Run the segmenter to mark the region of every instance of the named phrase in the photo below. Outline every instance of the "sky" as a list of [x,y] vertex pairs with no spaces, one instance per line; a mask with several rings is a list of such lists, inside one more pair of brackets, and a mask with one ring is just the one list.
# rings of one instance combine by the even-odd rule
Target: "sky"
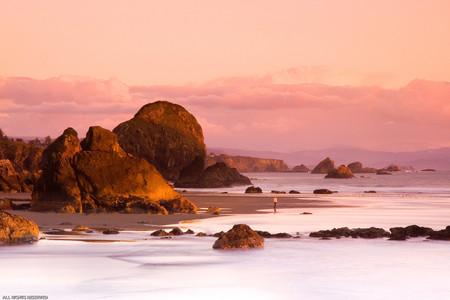
[[297,150],[354,147],[371,150],[404,151],[449,147],[450,111],[450,1],[366,1],[362,0],[322,1],[123,1],[106,0],[87,1],[0,1],[0,127],[9,136],[58,136],[70,125],[83,137],[90,126],[98,125],[111,129],[132,117],[142,105],[159,100],[166,100],[182,105],[196,117],[203,129],[207,146],[288,152]]

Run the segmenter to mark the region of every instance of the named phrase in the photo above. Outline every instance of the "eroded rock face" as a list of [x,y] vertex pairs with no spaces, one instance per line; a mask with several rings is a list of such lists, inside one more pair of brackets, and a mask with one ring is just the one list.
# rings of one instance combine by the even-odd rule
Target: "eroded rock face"
[[253,231],[248,225],[242,224],[232,226],[234,227],[219,237],[213,245],[213,249],[236,249],[241,248],[245,249],[254,248],[260,248],[264,247],[264,238],[260,236],[257,232]]
[[224,162],[228,166],[232,168],[236,168],[240,172],[282,172],[290,170],[283,160],[275,159],[271,159],[259,158],[244,156],[235,156],[223,154],[218,155],[212,154],[207,155],[205,164],[207,167],[213,165],[218,162]]
[[354,178],[354,176],[349,168],[342,165],[337,168],[339,169],[333,169],[330,171],[328,173],[325,177],[326,178],[332,178],[343,179]]
[[23,217],[14,215],[1,211],[0,212],[0,242],[7,243],[27,243],[37,241],[39,236],[39,231],[38,226],[34,222]]
[[318,164],[311,172],[311,174],[326,174],[335,168],[334,165],[334,161],[327,157]]
[[120,146],[127,152],[135,156],[144,158],[153,165],[163,176],[166,180],[176,181],[184,169],[189,169],[187,176],[191,176],[191,174],[202,174],[206,155],[206,149],[202,129],[193,115],[179,105],[164,101],[159,101],[143,106],[131,120],[120,124],[113,130],[117,135]]
[[20,192],[23,190],[21,177],[16,171],[13,166],[10,160],[6,159],[0,159],[0,192]]
[[[128,155],[118,144],[115,134],[98,126],[90,128],[80,150],[78,140],[73,129],[65,131],[63,135],[47,148],[44,154],[46,161],[43,174],[32,196],[32,210],[55,210],[61,212],[90,212],[113,211],[133,213],[149,213],[166,214],[170,212],[184,212],[195,213],[197,209],[195,205],[185,199],[169,186],[156,169],[149,163],[145,159]],[[54,181],[53,177],[59,179]]]

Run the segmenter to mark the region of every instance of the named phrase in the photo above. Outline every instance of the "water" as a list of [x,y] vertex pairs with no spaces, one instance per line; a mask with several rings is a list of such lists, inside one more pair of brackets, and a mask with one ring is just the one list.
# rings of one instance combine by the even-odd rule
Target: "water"
[[[301,238],[283,239],[266,239],[264,249],[227,251],[212,250],[215,237],[182,236],[167,240],[149,236],[150,232],[128,231],[107,239],[120,239],[120,242],[98,243],[68,240],[74,236],[60,236],[58,240],[42,240],[33,245],[0,247],[0,296],[13,295],[45,295],[52,299],[177,299],[395,299],[450,299],[450,241],[427,241],[422,238],[413,238],[403,242],[381,239],[369,240],[345,238],[326,241],[307,237],[310,231],[344,226],[355,227],[376,226],[386,228],[416,224],[441,229],[450,224],[449,172],[430,173],[401,173],[390,176],[375,176],[350,180],[324,180],[322,175],[286,173],[267,173],[249,174],[264,191],[298,189],[308,197],[324,198],[347,206],[331,208],[307,208],[313,215],[302,215],[300,209],[280,209],[276,215],[271,213],[227,216],[180,224],[195,231],[211,233],[230,229],[234,224],[245,223],[258,230],[266,230],[273,233],[286,232]],[[332,195],[310,195],[311,191],[321,186],[340,192]],[[89,234],[81,239],[93,239],[106,238],[102,234]],[[363,190],[376,190],[378,194],[364,194]],[[228,191],[238,192],[237,188]]]

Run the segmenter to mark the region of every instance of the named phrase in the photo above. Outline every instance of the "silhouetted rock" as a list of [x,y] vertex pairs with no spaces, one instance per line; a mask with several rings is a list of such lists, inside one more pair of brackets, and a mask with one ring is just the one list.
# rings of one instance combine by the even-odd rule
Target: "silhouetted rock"
[[303,173],[311,171],[310,169],[303,164],[302,164],[298,166],[295,166],[292,170],[292,172],[298,172]]
[[245,191],[245,193],[262,193],[262,189],[259,187],[249,186],[251,187],[248,187]]
[[430,168],[421,170],[423,172],[436,172],[436,170],[435,169],[431,169]]
[[393,174],[384,169],[380,169],[378,170],[377,170],[376,174],[379,175],[391,175]]
[[282,233],[272,234],[266,231],[255,231],[257,234],[264,238],[291,238],[292,236],[290,234],[286,233]]
[[396,237],[400,236],[404,236],[405,238],[412,237],[428,236],[434,232],[435,231],[431,228],[427,227],[423,227],[416,225],[409,225],[411,226],[403,227],[398,227],[390,228],[391,234],[392,236],[396,236]]
[[185,176],[191,176],[197,174],[201,174],[204,168],[204,164],[206,153],[202,129],[193,115],[179,105],[164,101],[158,101],[153,103],[143,106],[135,115],[132,119],[118,125],[113,131],[117,135],[120,146],[127,152],[139,157],[145,158],[149,162],[155,166],[165,179],[173,181],[178,180],[183,169],[189,170]]
[[246,249],[251,248],[259,248],[264,247],[264,238],[254,231],[247,225],[243,224],[239,224],[234,226],[229,231],[221,236],[213,245],[213,249],[233,249],[242,248]]
[[173,235],[175,236],[182,235],[185,233],[178,227],[176,227],[172,229],[168,234],[169,235]]
[[353,173],[376,173],[377,169],[368,167],[363,167],[361,162],[354,162],[347,165],[347,166],[351,171]]
[[443,240],[450,241],[450,226],[447,226],[445,229],[437,231],[432,232],[428,238],[428,239],[435,240]]
[[331,230],[321,230],[317,232],[311,232],[309,236],[311,237],[315,237],[328,238],[333,237],[337,238],[344,237],[352,237],[356,238],[357,237],[369,239],[377,238],[388,237],[390,234],[381,228],[369,227],[371,228],[362,228],[350,229],[347,227],[340,228],[335,228]]
[[377,193],[377,192],[373,190],[368,190],[370,191],[364,191],[364,193]]
[[300,194],[300,192],[295,190],[291,190],[290,189],[289,194]]
[[271,193],[274,194],[286,194],[286,192],[284,191],[272,190]]
[[312,192],[315,194],[332,194],[333,192],[327,189],[317,189]]
[[39,236],[39,231],[38,226],[34,222],[23,217],[10,214],[6,212],[0,211],[0,242],[7,243],[27,243],[37,241]]
[[239,185],[248,185],[252,183],[249,178],[240,174],[235,168],[229,168],[225,163],[219,162],[214,165],[209,167],[205,169],[202,175],[194,182],[188,182],[190,183],[176,181],[175,184],[176,187],[182,187],[205,188],[214,188],[227,187]]
[[275,159],[257,158],[253,157],[241,156],[235,156],[224,154],[216,155],[212,153],[206,156],[205,166],[207,167],[213,165],[218,162],[223,162],[228,166],[232,168],[236,168],[240,172],[284,172],[290,170],[286,164],[283,160]]
[[166,236],[167,234],[167,232],[162,229],[158,229],[160,230],[157,230],[152,233],[151,232],[151,236],[158,236],[158,237],[162,236]]
[[318,164],[311,172],[311,174],[326,174],[335,168],[334,165],[334,161],[327,157]]
[[354,176],[349,168],[344,166],[345,165],[342,165],[337,168],[339,169],[333,169],[329,171],[325,178],[329,178],[346,179],[352,178],[356,177]]

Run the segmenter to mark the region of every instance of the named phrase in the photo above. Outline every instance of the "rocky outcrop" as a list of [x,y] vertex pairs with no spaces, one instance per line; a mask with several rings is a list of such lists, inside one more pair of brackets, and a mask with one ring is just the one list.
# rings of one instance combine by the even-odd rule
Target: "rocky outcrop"
[[199,178],[192,177],[190,178],[186,178],[183,180],[179,180],[175,182],[175,187],[186,188],[184,187],[203,188],[216,188],[236,186],[243,185],[248,185],[252,183],[249,178],[245,176],[240,174],[235,168],[229,168],[225,163],[219,162],[212,166],[206,168]]
[[253,231],[248,225],[242,224],[232,226],[234,227],[219,237],[213,245],[213,249],[235,249],[242,248],[246,249],[253,248],[260,248],[264,247],[264,238],[260,236],[257,232]]
[[311,172],[311,174],[326,174],[335,168],[334,165],[334,161],[327,157],[318,164],[316,166]]
[[388,170],[382,169],[378,169],[380,170],[377,170],[376,174],[379,175],[392,175],[392,173],[387,171]]
[[343,237],[364,238],[371,239],[376,238],[389,237],[390,234],[388,232],[381,228],[369,227],[371,228],[362,228],[350,229],[347,227],[340,228],[335,228],[331,230],[321,230],[317,232],[311,232],[309,236],[312,237],[329,238],[333,237],[338,238]]
[[347,166],[351,171],[353,173],[376,173],[377,169],[368,167],[363,167],[361,162],[354,162],[347,165]]
[[286,233],[282,233],[272,234],[267,231],[256,231],[258,234],[264,238],[291,238],[292,236],[290,234]]
[[351,178],[355,178],[355,176],[354,176],[349,168],[343,165],[342,165],[337,168],[339,169],[333,169],[330,171],[328,173],[325,177],[326,178],[346,179]]
[[245,191],[245,193],[262,193],[262,189],[259,187],[249,186],[251,187],[248,187]]
[[197,209],[195,205],[181,196],[169,186],[156,169],[144,159],[127,154],[118,144],[116,134],[97,126],[91,127],[81,144],[82,150],[76,133],[73,129],[69,128],[44,151],[43,160],[43,173],[37,184],[32,196],[31,209],[38,211],[76,212],[108,212],[115,211],[133,213],[149,213],[166,214],[170,212],[184,212],[195,213]]
[[210,206],[209,208],[208,206],[207,213],[209,213],[214,215],[218,215],[223,211],[218,207],[214,206]]
[[180,174],[184,169],[185,176],[194,176],[202,173],[204,168],[204,163],[206,155],[206,149],[202,129],[193,115],[179,105],[164,101],[159,101],[143,106],[132,119],[118,125],[113,131],[117,135],[119,144],[126,152],[138,157],[142,157],[155,166],[165,179],[175,181],[179,179]]
[[13,166],[10,160],[6,159],[0,159],[0,192],[6,192],[11,193],[26,191],[27,188],[23,181],[21,177],[16,171]]
[[398,227],[390,228],[391,235],[390,238],[392,240],[404,240],[410,237],[414,237],[427,236],[431,235],[434,231],[434,230],[428,227],[423,227],[416,225],[409,225],[411,226],[403,227]]
[[41,160],[44,149],[43,147],[32,145],[24,142],[14,141],[0,141],[0,159],[7,159],[11,161],[15,170],[20,173],[26,171],[33,173],[37,172],[40,168],[39,164]]
[[384,168],[386,171],[391,172],[400,172],[401,170],[398,166],[394,165],[389,165],[388,167]]
[[27,243],[37,241],[39,236],[39,231],[38,226],[34,222],[23,217],[14,215],[1,211],[0,212],[0,242],[5,243]]
[[437,231],[432,232],[428,238],[428,239],[435,240],[443,240],[450,241],[450,226],[447,226],[445,229]]
[[209,154],[206,158],[205,164],[207,167],[213,165],[218,162],[223,162],[228,166],[232,168],[236,168],[240,172],[285,172],[290,170],[283,160],[275,159],[271,159],[259,158],[243,156],[234,156],[223,154],[217,155],[213,154]]
[[315,194],[332,194],[333,192],[327,189],[317,189],[312,192]]
[[310,172],[311,170],[303,164],[296,166],[292,169],[292,172],[296,172],[303,173]]

